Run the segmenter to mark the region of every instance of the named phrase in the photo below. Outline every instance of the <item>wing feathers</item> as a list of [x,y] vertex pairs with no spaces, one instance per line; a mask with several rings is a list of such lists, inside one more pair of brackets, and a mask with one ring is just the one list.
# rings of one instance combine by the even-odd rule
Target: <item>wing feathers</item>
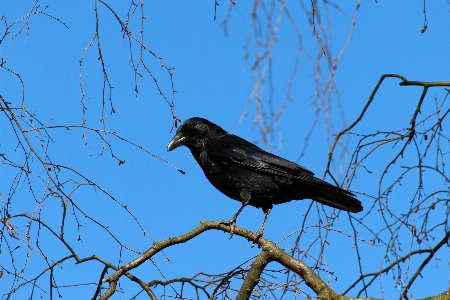
[[219,140],[210,147],[209,153],[212,158],[228,165],[236,165],[258,172],[280,176],[296,182],[291,188],[293,197],[300,196],[303,198],[309,198],[329,206],[351,212],[358,212],[362,210],[361,202],[354,198],[352,193],[333,185],[318,178],[314,177],[314,173],[303,167],[277,156],[264,151],[255,145],[248,142],[234,135],[227,135]]
[[222,138],[212,145],[211,144],[209,152],[211,157],[223,160],[224,163],[228,163],[232,162],[258,171],[281,175],[297,177],[311,176],[312,177],[314,173],[303,167],[265,151],[253,144],[241,138],[230,134]]

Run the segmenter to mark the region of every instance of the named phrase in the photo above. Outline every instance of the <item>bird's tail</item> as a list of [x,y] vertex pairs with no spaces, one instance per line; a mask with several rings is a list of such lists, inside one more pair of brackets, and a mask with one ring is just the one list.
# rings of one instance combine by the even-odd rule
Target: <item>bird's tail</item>
[[[317,182],[311,182],[311,185],[315,185],[315,190],[320,191],[320,195],[315,194],[311,199],[331,207],[336,208],[350,212],[355,213],[362,211],[363,209],[361,202],[354,197],[353,196],[355,195],[348,191],[324,182],[326,184],[321,184]],[[317,184],[319,184],[321,188],[317,188]],[[314,188],[313,186],[310,187]]]
[[339,195],[339,199],[338,201],[336,197],[334,198],[322,197],[312,199],[328,206],[336,208],[350,212],[355,213],[359,212],[363,210],[363,208],[360,201],[350,196],[346,195]]

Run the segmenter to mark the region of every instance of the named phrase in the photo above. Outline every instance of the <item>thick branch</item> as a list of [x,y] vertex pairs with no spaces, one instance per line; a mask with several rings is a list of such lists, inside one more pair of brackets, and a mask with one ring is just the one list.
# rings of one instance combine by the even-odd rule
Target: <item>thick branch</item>
[[255,286],[257,285],[260,280],[261,275],[268,263],[272,261],[271,255],[263,249],[263,250],[258,256],[252,264],[247,276],[242,285],[236,298],[238,300],[245,300],[249,299]]
[[[257,242],[254,239],[254,233],[243,228],[239,227],[235,227],[234,234],[241,236],[258,244],[262,249],[261,253],[252,264],[247,276],[237,296],[237,299],[249,299],[255,286],[259,282],[261,274],[269,262],[276,261],[285,267],[299,275],[305,281],[306,285],[314,291],[320,299],[357,299],[339,295],[334,291],[309,267],[302,261],[294,258],[288,254],[274,243],[264,238],[259,238]],[[114,294],[117,283],[122,275],[131,275],[127,272],[136,268],[156,254],[166,248],[182,243],[184,243],[206,231],[214,229],[230,232],[230,227],[218,222],[202,221],[198,227],[183,235],[165,240],[161,242],[157,242],[140,256],[134,260],[126,264],[120,268],[113,274],[102,281],[109,282],[109,286],[107,290],[100,299],[107,299]]]

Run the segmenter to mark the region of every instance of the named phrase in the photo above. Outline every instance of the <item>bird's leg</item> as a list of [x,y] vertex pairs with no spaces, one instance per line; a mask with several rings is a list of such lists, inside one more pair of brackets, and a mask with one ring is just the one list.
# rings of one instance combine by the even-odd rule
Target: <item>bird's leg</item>
[[249,192],[241,192],[241,197],[246,200],[243,201],[241,206],[234,216],[228,221],[223,221],[225,220],[219,221],[219,224],[224,224],[230,226],[230,235],[229,239],[231,239],[234,233],[234,232],[236,221],[237,218],[242,211],[250,202],[250,198],[251,196]]
[[255,237],[255,241],[256,241],[262,236],[267,219],[272,209],[272,206],[268,208],[263,208],[263,210],[265,214],[262,224],[259,230],[256,232]]
[[235,226],[237,217],[248,204],[250,202],[248,201],[244,202],[243,202],[241,206],[234,216],[228,221],[224,221],[224,220],[218,222],[221,224],[227,225],[230,226],[230,235],[229,239],[231,239],[234,233]]

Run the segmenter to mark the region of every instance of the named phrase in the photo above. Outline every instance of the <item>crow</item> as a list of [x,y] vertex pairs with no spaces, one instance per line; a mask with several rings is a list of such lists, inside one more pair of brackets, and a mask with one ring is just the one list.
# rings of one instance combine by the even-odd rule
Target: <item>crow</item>
[[265,214],[262,224],[256,235],[256,240],[262,236],[267,218],[271,211],[273,205],[284,203],[294,200],[311,199],[326,205],[353,213],[361,212],[363,208],[360,201],[354,198],[354,194],[315,177],[313,172],[299,165],[267,152],[255,145],[237,136],[227,132],[217,125],[203,118],[195,117],[187,120],[179,127],[174,137],[167,146],[167,151],[171,151],[182,145],[186,146],[202,169],[206,177],[213,186],[228,197],[241,202],[241,206],[234,216],[228,221],[219,221],[230,226],[231,230],[230,239],[233,234],[237,217],[247,205],[262,209]]

